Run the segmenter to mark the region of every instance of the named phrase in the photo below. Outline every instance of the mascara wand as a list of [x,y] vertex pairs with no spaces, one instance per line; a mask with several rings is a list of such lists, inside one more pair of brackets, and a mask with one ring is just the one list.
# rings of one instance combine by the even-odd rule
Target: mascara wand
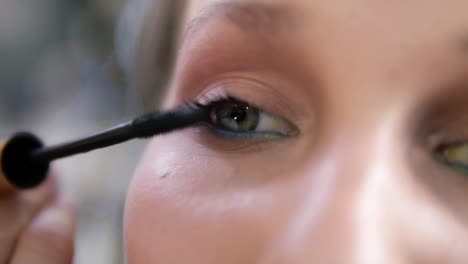
[[40,139],[31,133],[17,133],[4,143],[0,142],[0,160],[1,164],[0,177],[0,183],[5,180],[11,184],[13,188],[24,189],[30,189],[38,186],[45,181],[48,173],[50,162],[54,160],[114,145],[136,138],[147,138],[187,127],[197,123],[207,120],[207,110],[197,105],[184,105],[176,109],[165,112],[155,112],[146,114],[127,122],[84,138],[50,147],[45,147]]

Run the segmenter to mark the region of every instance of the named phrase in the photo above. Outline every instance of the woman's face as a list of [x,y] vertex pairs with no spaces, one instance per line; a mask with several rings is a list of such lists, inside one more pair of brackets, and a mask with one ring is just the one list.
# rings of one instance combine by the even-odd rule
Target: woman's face
[[126,244],[129,263],[273,264],[338,263],[468,263],[468,168],[468,143],[468,99],[468,2],[455,0],[337,1],[290,0],[286,1],[237,1],[191,0],[188,4],[184,25],[185,30],[166,107],[175,107],[189,100],[201,100],[206,104],[225,96],[252,105],[249,113],[241,102],[242,120],[235,116],[231,99],[223,101],[211,112],[222,125],[195,127],[153,139],[136,171],[128,196],[125,221]]

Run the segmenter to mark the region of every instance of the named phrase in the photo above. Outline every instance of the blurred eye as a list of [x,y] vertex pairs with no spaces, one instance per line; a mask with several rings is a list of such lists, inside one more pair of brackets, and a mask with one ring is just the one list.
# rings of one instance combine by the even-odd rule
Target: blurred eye
[[438,150],[438,154],[442,162],[446,165],[461,173],[468,174],[468,142],[460,142],[462,143],[457,143],[441,146]]
[[297,134],[297,129],[286,120],[263,111],[246,103],[233,99],[228,99],[215,102],[209,105],[209,123],[219,132],[226,135],[246,137],[249,136],[259,136],[271,138],[288,137],[293,136]]

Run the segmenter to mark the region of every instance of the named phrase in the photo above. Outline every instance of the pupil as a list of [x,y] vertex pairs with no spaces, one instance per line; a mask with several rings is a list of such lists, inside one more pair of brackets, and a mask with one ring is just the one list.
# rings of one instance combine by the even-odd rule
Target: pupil
[[226,102],[222,102],[214,108],[210,114],[211,123],[218,127],[229,131],[242,132],[246,132],[255,130],[259,122],[259,113],[257,109],[246,104],[238,102]]
[[247,115],[245,107],[239,106],[235,105],[237,106],[233,106],[233,108],[231,114],[230,113],[231,118],[237,122],[241,122],[245,121]]

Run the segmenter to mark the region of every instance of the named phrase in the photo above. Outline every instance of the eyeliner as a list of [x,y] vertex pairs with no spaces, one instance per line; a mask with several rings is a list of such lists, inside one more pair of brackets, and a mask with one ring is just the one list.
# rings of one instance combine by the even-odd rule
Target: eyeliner
[[147,138],[170,132],[175,130],[182,129],[207,120],[208,116],[206,107],[196,104],[186,104],[173,110],[148,113],[121,124],[86,137],[49,147],[45,147],[40,139],[33,134],[25,132],[17,133],[8,140],[0,152],[1,169],[0,173],[14,186],[20,189],[29,189],[39,186],[46,179],[49,168],[50,162],[54,160],[118,144],[136,138]]

